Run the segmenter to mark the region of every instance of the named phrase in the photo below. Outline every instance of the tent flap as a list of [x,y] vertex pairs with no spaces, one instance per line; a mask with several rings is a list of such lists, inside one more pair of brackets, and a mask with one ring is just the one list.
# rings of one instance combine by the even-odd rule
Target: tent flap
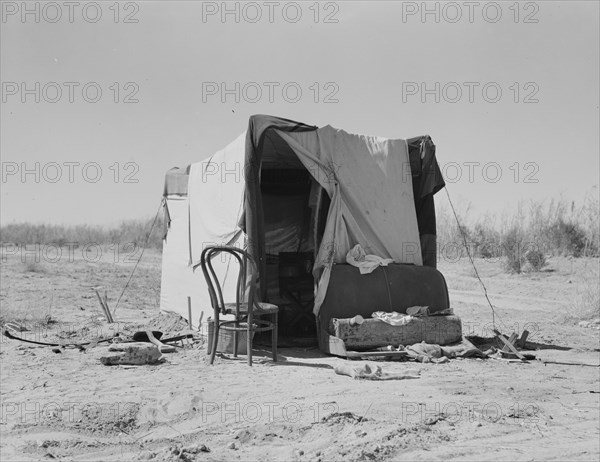
[[296,153],[307,169],[331,196],[331,204],[315,267],[315,274],[319,279],[314,311],[316,315],[326,292],[331,265],[346,262],[346,253],[358,243],[362,246],[366,253],[392,259],[397,263],[422,265],[420,241],[415,209],[411,176],[406,174],[410,165],[406,140],[394,140],[346,133],[345,131],[326,126],[315,131],[298,133],[279,133]]

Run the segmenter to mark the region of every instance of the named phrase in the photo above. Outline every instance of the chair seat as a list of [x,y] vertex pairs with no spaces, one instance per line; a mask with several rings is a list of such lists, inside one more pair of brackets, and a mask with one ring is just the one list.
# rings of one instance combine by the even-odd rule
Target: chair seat
[[[253,312],[256,314],[273,314],[278,312],[278,306],[268,303],[259,302],[255,304],[259,307]],[[236,303],[225,303],[225,313],[228,314],[235,313],[236,309]],[[240,313],[248,313],[248,305],[245,301],[244,303],[240,303]]]

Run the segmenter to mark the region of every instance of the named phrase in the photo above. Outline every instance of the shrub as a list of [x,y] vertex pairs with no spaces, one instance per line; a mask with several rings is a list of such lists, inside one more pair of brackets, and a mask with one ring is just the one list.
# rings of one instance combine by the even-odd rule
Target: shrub
[[524,261],[523,254],[523,234],[519,226],[514,225],[504,234],[502,245],[506,257],[505,264],[505,269],[511,273],[521,273]]
[[[538,271],[546,265],[546,255],[557,255],[579,257],[600,257],[600,208],[596,185],[579,205],[561,198],[544,201],[531,201],[527,204],[519,203],[515,213],[505,213],[496,217],[487,215],[475,221],[470,218],[469,204],[458,216],[473,256],[492,259],[504,256],[506,260],[506,271],[519,274],[524,269]],[[446,245],[451,244],[463,248],[463,238],[457,227],[454,215],[442,202],[438,215],[438,242],[441,250]]]
[[546,264],[546,258],[543,252],[539,250],[535,249],[531,249],[525,253],[525,258],[530,268],[534,271],[540,271]]
[[472,233],[472,239],[476,246],[476,250],[475,255],[486,259],[499,258],[503,253],[499,244],[501,241],[499,232],[494,229],[490,223],[492,220],[487,220],[485,224],[481,223],[476,224]]
[[558,249],[563,255],[578,257],[583,255],[587,245],[586,232],[577,224],[564,221],[563,218],[559,218],[550,228],[550,235],[552,239],[554,248]]

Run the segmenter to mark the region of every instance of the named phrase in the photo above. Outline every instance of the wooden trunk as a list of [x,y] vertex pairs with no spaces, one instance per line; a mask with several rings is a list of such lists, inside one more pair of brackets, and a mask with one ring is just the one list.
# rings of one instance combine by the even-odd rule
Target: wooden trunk
[[408,324],[401,326],[394,326],[377,319],[372,318],[366,319],[361,325],[351,325],[350,318],[344,319],[332,318],[330,326],[331,334],[343,341],[347,349],[358,350],[366,350],[391,345],[395,346],[402,345],[410,345],[424,341],[431,344],[446,345],[461,341],[462,335],[462,328],[460,318],[454,314],[449,316],[437,316],[415,317]]

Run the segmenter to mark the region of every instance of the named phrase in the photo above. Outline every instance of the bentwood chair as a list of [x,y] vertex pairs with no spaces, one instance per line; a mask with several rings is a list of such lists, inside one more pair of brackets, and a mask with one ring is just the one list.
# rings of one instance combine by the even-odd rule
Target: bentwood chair
[[[254,259],[245,251],[235,247],[227,246],[211,246],[202,251],[200,264],[207,284],[214,313],[213,325],[214,325],[211,350],[210,364],[213,364],[217,348],[220,330],[231,331],[233,335],[233,355],[237,358],[238,344],[238,333],[246,331],[248,365],[252,367],[252,344],[254,332],[272,331],[272,353],[273,361],[277,361],[278,313],[278,307],[272,304],[259,302],[257,299],[256,288],[258,280],[258,270]],[[222,285],[213,267],[212,259],[221,254],[227,254],[231,256],[231,263],[235,259],[238,264],[238,272],[235,303],[224,303]],[[234,315],[234,320],[220,321],[220,315]],[[269,316],[269,320],[261,319],[262,316]],[[248,276],[251,284],[246,284]]]

